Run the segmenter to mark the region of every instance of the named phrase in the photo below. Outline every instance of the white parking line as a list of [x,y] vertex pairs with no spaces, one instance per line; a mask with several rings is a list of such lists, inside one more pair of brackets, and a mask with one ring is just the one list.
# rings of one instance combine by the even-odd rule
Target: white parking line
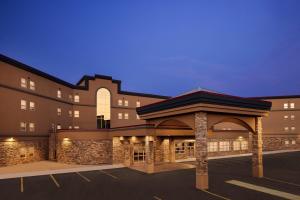
[[88,182],[90,182],[92,181],[85,176],[78,172],[75,173],[77,174],[83,179]]
[[265,179],[277,182],[291,185],[295,186],[300,187],[300,184],[297,184],[293,183],[280,180],[266,177],[263,178]]
[[294,200],[300,200],[300,196],[285,192],[280,191],[278,190],[272,189],[265,187],[259,186],[252,184],[247,183],[245,182],[234,180],[229,180],[231,181],[226,181],[226,183],[232,184],[237,186],[253,190],[261,192],[275,196],[280,197],[285,199]]
[[56,186],[59,188],[61,186],[59,184],[52,174],[48,175],[50,176]]
[[24,190],[24,181],[22,176],[20,179],[20,190],[23,194]]
[[102,170],[99,170],[99,172],[109,176],[115,179],[117,179],[119,178],[109,173]]
[[230,199],[219,195],[208,191],[206,190],[200,190],[214,196],[219,198],[222,199],[226,200],[230,200]]

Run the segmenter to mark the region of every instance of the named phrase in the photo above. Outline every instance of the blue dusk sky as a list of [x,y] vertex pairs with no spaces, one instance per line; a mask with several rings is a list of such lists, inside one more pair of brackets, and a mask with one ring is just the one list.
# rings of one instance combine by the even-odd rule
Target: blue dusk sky
[[84,75],[104,74],[122,80],[122,90],[174,96],[199,87],[240,96],[256,96],[300,94],[300,0],[194,0],[171,1],[157,0],[146,1],[140,0],[101,1],[97,0],[79,1],[75,0],[65,1],[45,1],[41,0],[33,1],[1,0],[0,9],[0,53],[74,84]]

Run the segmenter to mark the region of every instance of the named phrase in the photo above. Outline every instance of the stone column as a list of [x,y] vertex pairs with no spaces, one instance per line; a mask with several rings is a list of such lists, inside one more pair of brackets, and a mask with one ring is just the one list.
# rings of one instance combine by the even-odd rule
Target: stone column
[[153,140],[154,138],[150,136],[146,136],[145,139],[145,150],[146,158],[145,156],[146,162],[146,169],[147,173],[153,173],[154,171],[154,144]]
[[252,140],[252,173],[253,177],[263,178],[263,167],[262,148],[262,117],[256,117],[255,122],[255,133],[253,133]]
[[124,147],[124,165],[127,167],[131,166],[132,163],[131,146],[130,142],[127,138],[126,141],[125,139],[123,143]]
[[169,158],[170,156],[169,161],[172,163],[176,162],[175,161],[175,142],[174,138],[170,138],[169,145]]
[[57,154],[56,156],[57,150],[57,137],[55,132],[51,132],[49,136],[49,160],[52,161],[56,161],[57,159]]
[[195,142],[196,150],[195,154],[196,160],[196,188],[201,190],[205,190],[209,188],[208,179],[208,162],[207,141],[207,114],[204,112],[197,112],[199,113],[195,113]]

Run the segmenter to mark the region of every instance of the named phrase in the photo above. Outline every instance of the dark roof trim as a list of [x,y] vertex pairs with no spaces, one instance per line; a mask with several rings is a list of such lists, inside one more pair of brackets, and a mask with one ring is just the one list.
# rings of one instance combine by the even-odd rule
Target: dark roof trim
[[236,107],[256,109],[263,110],[271,110],[272,103],[270,102],[253,99],[239,97],[227,95],[215,93],[204,91],[199,91],[197,92],[191,93],[173,98],[163,101],[137,108],[137,113],[141,115],[168,109],[190,105],[200,103],[205,103],[217,105],[232,106]]
[[[101,79],[110,80],[114,83],[118,84],[118,93],[120,94],[136,96],[140,96],[147,97],[164,99],[168,99],[171,97],[166,96],[151,94],[133,92],[123,91],[121,89],[121,81],[119,80],[115,80],[110,76],[96,74],[95,76],[91,76],[85,75],[80,79],[76,85],[74,85],[51,75],[41,71],[37,69],[22,63],[18,61],[8,57],[1,54],[0,55],[0,61],[7,63],[18,68],[29,72],[37,75],[65,86],[74,89],[84,90],[88,90],[89,88],[89,80]],[[80,86],[80,85],[83,81],[85,82],[84,86]]]
[[271,96],[257,97],[249,97],[249,99],[285,99],[296,98],[300,98],[300,95],[284,95],[282,96]]

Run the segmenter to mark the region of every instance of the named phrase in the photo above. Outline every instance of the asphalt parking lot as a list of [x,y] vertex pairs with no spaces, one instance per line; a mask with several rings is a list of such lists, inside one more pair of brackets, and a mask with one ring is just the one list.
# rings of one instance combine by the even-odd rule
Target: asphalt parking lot
[[70,199],[74,200],[85,199],[85,200],[96,199],[110,200],[111,199],[146,200],[150,199],[163,200],[174,200],[178,199],[182,200],[186,199],[190,200],[197,199],[238,199],[247,200],[264,199],[268,200],[281,199],[300,199],[300,152],[294,152],[292,153],[287,153],[268,155],[264,155],[264,166],[265,178],[260,179],[251,177],[251,157],[243,157],[212,160],[209,161],[209,181],[210,189],[207,191],[200,191],[195,189],[195,169],[190,169],[165,172],[150,175],[127,168],[116,169],[52,175],[0,180],[0,198],[4,200],[16,199],[21,200],[46,200],[50,199],[61,200]]

